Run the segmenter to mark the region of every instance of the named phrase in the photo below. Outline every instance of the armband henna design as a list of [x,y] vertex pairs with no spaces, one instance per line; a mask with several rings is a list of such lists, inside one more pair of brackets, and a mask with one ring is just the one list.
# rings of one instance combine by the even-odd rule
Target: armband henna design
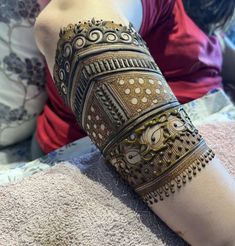
[[90,21],[71,25],[61,30],[56,53],[54,72],[54,80],[60,94],[66,103],[73,111],[79,123],[102,152],[104,156],[141,196],[150,205],[167,197],[181,187],[212,160],[214,153],[209,149],[201,136],[195,128],[170,89],[158,67],[149,52],[143,40],[130,24],[129,27],[113,23],[112,21],[97,21],[93,19]]

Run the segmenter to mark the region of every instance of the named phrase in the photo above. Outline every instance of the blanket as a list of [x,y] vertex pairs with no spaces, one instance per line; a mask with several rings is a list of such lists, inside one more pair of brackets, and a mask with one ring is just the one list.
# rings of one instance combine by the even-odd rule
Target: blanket
[[[122,181],[111,167],[104,162],[98,151],[94,150],[74,161],[80,169],[67,163],[62,163],[14,184],[0,187],[1,198],[0,203],[0,245],[51,245],[82,245],[86,246],[99,245],[155,245],[159,246],[166,245],[179,246],[187,244],[175,234],[156,216],[150,210],[130,188],[127,184]],[[235,143],[235,122],[224,122],[213,124],[205,124],[199,128],[210,146],[216,153],[230,173],[235,177],[235,155],[234,151]]]

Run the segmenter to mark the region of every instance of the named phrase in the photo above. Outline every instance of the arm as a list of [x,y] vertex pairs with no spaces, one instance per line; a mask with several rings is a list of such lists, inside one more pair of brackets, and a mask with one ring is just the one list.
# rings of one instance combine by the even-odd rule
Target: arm
[[[105,157],[140,195],[153,211],[167,223],[171,228],[192,245],[232,245],[235,241],[234,230],[235,222],[233,217],[235,209],[235,186],[234,181],[226,172],[192,124],[172,93],[159,69],[153,60],[139,35],[133,28],[129,28],[129,20],[137,21],[130,13],[136,13],[130,9],[125,10],[130,16],[123,13],[121,5],[116,5],[117,1],[106,0],[81,2],[77,0],[72,1],[54,0],[46,8],[37,20],[35,31],[38,45],[46,57],[50,70],[54,75],[56,86],[67,104],[71,107],[79,122],[100,149]],[[92,20],[93,16],[97,20],[111,20],[115,23]],[[140,25],[138,21],[134,24],[137,28]],[[61,27],[63,29],[58,37]],[[72,23],[76,25],[67,26]]]

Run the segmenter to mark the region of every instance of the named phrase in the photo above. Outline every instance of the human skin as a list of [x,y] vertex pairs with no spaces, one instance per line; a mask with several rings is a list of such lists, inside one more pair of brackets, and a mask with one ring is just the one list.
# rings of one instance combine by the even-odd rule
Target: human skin
[[[180,236],[192,245],[235,245],[235,237],[234,233],[235,223],[234,215],[235,211],[235,184],[234,180],[227,172],[221,164],[219,160],[215,158],[195,178],[182,188],[164,200],[150,206],[153,211],[172,229]],[[133,0],[125,1],[118,1],[102,0],[98,1],[92,0],[85,1],[73,0],[69,1],[65,0],[53,0],[42,12],[36,21],[35,30],[35,35],[38,46],[42,53],[44,54],[52,74],[55,61],[55,56],[58,39],[58,35],[61,28],[65,27],[69,24],[75,24],[79,21],[86,21],[94,18],[97,20],[110,20],[127,26],[131,21],[138,31],[141,24],[141,5],[140,1]]]

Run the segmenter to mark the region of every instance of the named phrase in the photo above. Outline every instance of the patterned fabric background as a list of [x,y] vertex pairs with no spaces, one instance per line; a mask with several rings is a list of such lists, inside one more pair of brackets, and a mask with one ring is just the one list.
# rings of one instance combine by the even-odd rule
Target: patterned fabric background
[[37,48],[33,36],[33,26],[36,18],[40,11],[40,7],[36,0],[0,0],[0,86],[0,147],[6,146],[23,140],[33,134],[36,122],[36,117],[41,111],[46,98],[44,90],[44,61]]

